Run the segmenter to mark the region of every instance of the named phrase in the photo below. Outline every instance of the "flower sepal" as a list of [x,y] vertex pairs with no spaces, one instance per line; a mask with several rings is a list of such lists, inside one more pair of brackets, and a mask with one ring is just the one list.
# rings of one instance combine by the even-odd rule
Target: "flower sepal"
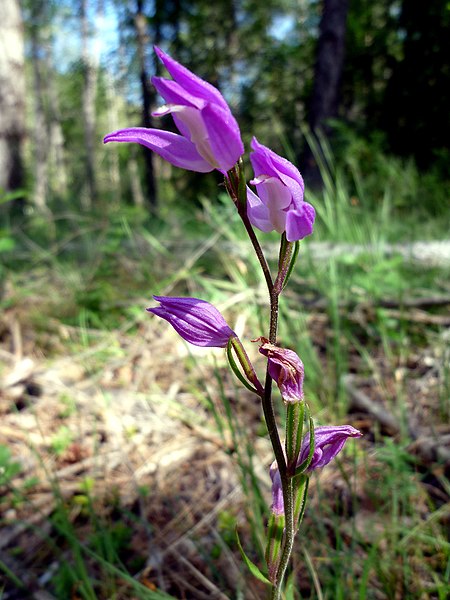
[[304,397],[303,390],[304,369],[302,361],[294,351],[277,346],[264,337],[260,337],[253,341],[262,343],[258,351],[268,358],[268,371],[273,380],[277,383],[283,400],[286,404],[302,402]]

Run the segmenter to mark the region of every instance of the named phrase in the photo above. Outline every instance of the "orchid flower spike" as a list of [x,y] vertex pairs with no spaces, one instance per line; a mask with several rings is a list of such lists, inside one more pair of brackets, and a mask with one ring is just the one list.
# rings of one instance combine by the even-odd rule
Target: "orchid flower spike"
[[[306,472],[311,472],[316,469],[326,466],[330,461],[334,459],[343,448],[347,440],[352,437],[357,438],[363,436],[360,431],[349,425],[341,426],[319,426],[314,429],[314,451],[312,460]],[[276,461],[274,461],[270,468],[270,474],[272,481],[272,512],[277,515],[284,515],[284,507],[281,478]],[[309,432],[303,440],[299,456],[297,460],[297,467],[308,457],[310,447]]]
[[312,205],[304,200],[304,184],[302,176],[294,165],[265,146],[259,143],[254,136],[251,145],[253,152],[249,155],[255,174],[255,178],[249,182],[257,188],[258,196],[251,189],[247,187],[247,211],[250,222],[259,229],[265,232],[276,230],[279,234],[286,232],[286,239],[290,242],[298,241],[312,233],[315,217],[315,210]]
[[152,77],[153,84],[166,103],[154,112],[152,116],[161,117],[171,113],[180,134],[162,130],[137,127],[122,129],[111,133],[105,136],[104,143],[113,142],[136,142],[150,149],[175,166],[202,173],[218,169],[224,174],[234,166],[244,151],[238,125],[221,93],[213,86],[199,77],[177,62],[157,47],[154,48],[156,53],[173,79],[171,80],[159,77]]
[[146,310],[168,321],[182,338],[193,345],[205,347],[226,347],[230,338],[237,337],[235,332],[230,328],[221,314],[214,306],[204,300],[188,297],[175,297],[153,296],[155,300],[159,302],[160,306]]

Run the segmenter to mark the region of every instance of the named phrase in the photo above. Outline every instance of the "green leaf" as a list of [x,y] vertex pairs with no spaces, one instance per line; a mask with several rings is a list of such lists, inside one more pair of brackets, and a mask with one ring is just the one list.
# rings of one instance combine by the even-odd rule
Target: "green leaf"
[[294,597],[294,580],[295,574],[294,572],[289,575],[286,584],[284,598],[286,600],[295,600]]
[[1,189],[0,190],[0,205],[17,199],[23,198],[25,195],[25,191],[23,190],[16,190],[7,192]]
[[7,236],[0,238],[0,252],[6,252],[10,251],[14,249],[16,244],[15,240],[11,237]]
[[283,289],[285,288],[288,283],[289,280],[295,266],[299,252],[300,244],[298,240],[295,244],[293,252],[289,266],[283,285]]
[[252,575],[259,580],[268,585],[272,585],[268,578],[263,574],[260,570],[246,555],[240,542],[239,536],[237,528],[235,530],[236,535],[236,539],[238,547],[244,562]]

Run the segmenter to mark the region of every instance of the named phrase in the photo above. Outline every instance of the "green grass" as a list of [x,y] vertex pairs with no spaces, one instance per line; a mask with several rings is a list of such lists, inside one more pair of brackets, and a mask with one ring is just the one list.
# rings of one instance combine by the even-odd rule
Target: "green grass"
[[[450,571],[450,548],[445,533],[449,485],[439,461],[426,463],[411,452],[410,416],[436,431],[450,418],[448,353],[441,326],[412,319],[404,300],[448,293],[448,269],[410,264],[402,256],[385,254],[384,243],[439,238],[445,229],[442,215],[424,219],[422,209],[411,210],[407,202],[419,193],[419,183],[412,167],[401,173],[397,164],[383,183],[364,180],[354,163],[350,171],[322,166],[327,176],[323,193],[309,196],[318,213],[315,235],[310,239],[362,245],[365,251],[355,255],[349,252],[318,262],[308,249],[309,240],[303,241],[297,266],[281,304],[280,343],[297,350],[305,365],[306,396],[318,423],[360,422],[366,434],[361,442],[350,444],[334,467],[312,479],[311,500],[297,543],[287,599],[445,599]],[[63,354],[80,358],[88,376],[98,382],[103,372],[122,364],[148,318],[143,309],[155,293],[184,294],[202,297],[220,306],[232,326],[240,322],[245,328],[245,343],[266,333],[268,310],[264,286],[256,258],[247,251],[245,234],[233,206],[220,193],[215,200],[203,200],[193,210],[174,205],[164,210],[159,220],[149,221],[140,210],[116,208],[93,215],[56,214],[53,226],[46,229],[38,217],[6,237],[11,241],[0,245],[1,273],[6,284],[1,301],[2,311],[15,311],[35,336],[33,349],[50,362]],[[213,520],[214,543],[205,548],[200,533],[190,537],[202,560],[196,567],[230,598],[253,598],[263,593],[243,570],[233,584],[223,575],[229,560],[239,565],[234,536],[236,523],[246,551],[254,562],[263,565],[264,523],[268,513],[268,464],[262,464],[258,442],[265,443],[267,433],[251,394],[241,391],[221,358],[210,360],[191,352],[171,375],[175,384],[196,403],[185,407],[159,380],[153,384],[179,422],[219,439],[222,452],[234,469],[244,498],[220,510]],[[66,496],[54,482],[51,468],[45,476],[52,482],[55,507],[48,518],[50,527],[34,534],[41,537],[41,555],[29,569],[44,569],[43,564],[58,559],[58,566],[44,586],[57,598],[167,598],[133,577],[143,569],[150,550],[137,546],[136,539],[149,528],[155,536],[165,514],[154,508],[142,513],[121,503],[113,488],[106,497],[96,494],[95,480],[81,478],[78,491]],[[341,379],[350,372],[370,381],[374,401],[381,401],[399,422],[400,434],[393,440],[365,415],[348,415],[350,401]],[[69,390],[61,394],[58,419],[47,446],[52,461],[61,460],[80,440],[68,424],[71,418],[81,422],[83,414]],[[3,494],[0,507],[29,508],[29,488],[20,479],[20,456],[0,445],[0,485]],[[140,486],[135,501],[151,507],[162,502],[157,490]],[[26,585],[8,563],[0,563],[8,589]],[[180,590],[162,566],[168,590]],[[397,312],[379,305],[384,299],[398,303]],[[262,244],[273,246],[276,236],[260,234]],[[442,314],[442,309],[432,308],[426,314]],[[393,184],[400,175],[404,186]],[[281,416],[281,400],[274,395]]]

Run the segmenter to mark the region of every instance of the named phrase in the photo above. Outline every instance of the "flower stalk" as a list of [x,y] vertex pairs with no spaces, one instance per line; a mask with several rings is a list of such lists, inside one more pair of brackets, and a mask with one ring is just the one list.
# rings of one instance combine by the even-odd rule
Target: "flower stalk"
[[[258,260],[267,286],[270,303],[268,338],[259,337],[259,352],[267,358],[264,386],[260,381],[241,340],[214,306],[199,298],[154,296],[159,305],[146,310],[168,322],[185,341],[196,346],[225,348],[232,371],[245,387],[260,397],[264,416],[275,459],[270,469],[272,484],[271,516],[268,523],[266,553],[268,577],[247,557],[237,535],[237,542],[245,563],[252,574],[267,585],[272,585],[271,600],[280,600],[285,576],[292,553],[295,536],[304,514],[311,470],[327,465],[341,450],[349,437],[359,437],[361,433],[349,425],[315,427],[303,394],[304,366],[294,351],[277,346],[280,295],[288,282],[298,257],[300,241],[313,232],[315,208],[304,200],[304,181],[295,165],[252,138],[250,160],[255,176],[249,183],[256,189],[256,193],[247,185],[242,157],[244,149],[238,125],[226,101],[218,90],[177,62],[156,46],[154,50],[172,78],[152,77],[152,83],[166,103],[153,113],[157,118],[170,114],[178,131],[130,127],[105,135],[104,142],[134,142],[149,148],[174,166],[201,173],[219,170],[224,176],[224,185],[238,212]],[[281,236],[277,272],[274,278],[254,228],[264,232],[277,231]],[[277,385],[286,409],[285,440],[282,445],[272,398],[273,381]],[[304,434],[306,421],[309,429]]]

